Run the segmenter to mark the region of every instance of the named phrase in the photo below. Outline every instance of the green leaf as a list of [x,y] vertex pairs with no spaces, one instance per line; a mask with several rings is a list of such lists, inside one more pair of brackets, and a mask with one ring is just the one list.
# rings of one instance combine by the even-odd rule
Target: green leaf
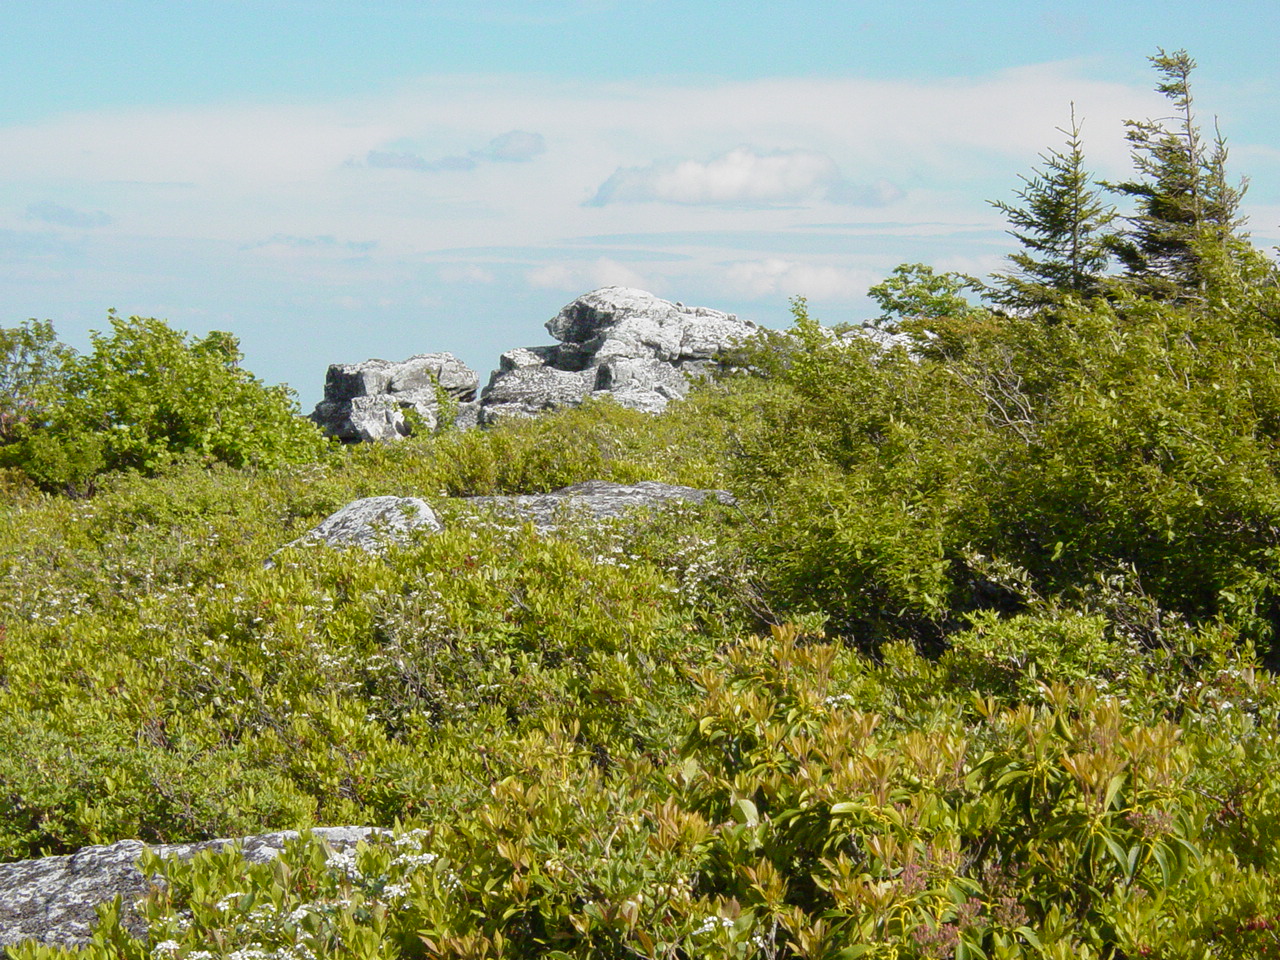
[[1104,809],[1111,809],[1115,802],[1116,798],[1124,784],[1126,776],[1123,772],[1115,776],[1109,781],[1104,798]]
[[1119,869],[1127,874],[1128,854],[1124,847],[1115,839],[1103,831],[1098,834],[1099,838],[1101,839],[1116,862]]
[[759,822],[759,814],[756,806],[751,800],[744,798],[740,798],[735,802],[734,807],[737,821],[751,827],[757,826]]
[[1043,946],[1034,930],[1026,926],[1020,926],[1014,930],[1014,933],[1020,936],[1038,950],[1043,950]]

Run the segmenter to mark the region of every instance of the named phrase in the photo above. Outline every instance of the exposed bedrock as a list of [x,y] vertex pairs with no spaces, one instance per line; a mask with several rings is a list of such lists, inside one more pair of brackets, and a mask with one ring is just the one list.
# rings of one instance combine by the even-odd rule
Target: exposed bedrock
[[371,359],[352,364],[333,364],[328,368],[323,398],[310,417],[329,434],[345,442],[397,439],[410,434],[412,428],[405,411],[414,410],[428,429],[435,429],[441,416],[441,400],[454,405],[453,415],[464,425],[474,425],[476,415],[473,407],[479,382],[478,374],[450,353],[419,354],[399,362]]
[[529,416],[551,408],[576,404],[593,395],[611,395],[620,405],[649,412],[661,412],[670,400],[686,395],[690,377],[704,374],[717,356],[757,330],[754,323],[720,311],[668,301],[634,288],[609,286],[585,294],[565,306],[545,327],[558,344],[513,350],[503,355],[482,395],[480,422],[491,423],[508,416]]

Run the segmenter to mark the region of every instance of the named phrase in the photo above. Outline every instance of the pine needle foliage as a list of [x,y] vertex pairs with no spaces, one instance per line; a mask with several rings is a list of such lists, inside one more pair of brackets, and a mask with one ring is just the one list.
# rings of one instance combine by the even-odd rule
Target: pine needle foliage
[[1069,298],[1084,300],[1103,295],[1115,237],[1112,225],[1118,216],[1113,205],[1107,202],[1086,167],[1079,122],[1072,104],[1070,127],[1057,129],[1066,137],[1065,147],[1041,155],[1042,167],[1030,176],[1022,176],[1023,187],[1016,192],[1017,204],[993,200],[992,205],[1005,214],[1012,229],[1008,231],[1024,249],[1008,255],[1014,270],[996,274],[991,298],[996,304],[1025,312],[1059,307]]
[[1227,173],[1228,149],[1216,124],[1214,138],[1206,140],[1195,112],[1191,76],[1197,64],[1184,49],[1167,54],[1163,49],[1149,59],[1161,78],[1155,89],[1168,98],[1175,112],[1171,117],[1127,121],[1128,135],[1136,177],[1110,186],[1116,193],[1134,199],[1137,209],[1128,219],[1129,227],[1125,241],[1117,246],[1117,253],[1126,268],[1128,287],[1144,295],[1162,299],[1203,301],[1209,283],[1204,265],[1213,250],[1240,246],[1245,237],[1239,232],[1245,221],[1239,209],[1248,181],[1232,182]]

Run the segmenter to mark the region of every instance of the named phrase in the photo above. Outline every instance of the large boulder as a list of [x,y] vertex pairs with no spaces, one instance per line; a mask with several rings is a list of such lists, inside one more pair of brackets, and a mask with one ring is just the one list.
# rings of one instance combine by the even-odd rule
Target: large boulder
[[610,394],[623,406],[653,412],[662,410],[670,400],[686,395],[690,375],[703,375],[717,356],[757,330],[754,323],[720,311],[663,300],[642,290],[613,286],[595,290],[569,303],[545,325],[556,341],[555,345],[514,350],[504,354],[481,397],[481,423],[491,423],[507,415],[527,416],[553,407],[577,404],[590,395]]
[[475,419],[475,411],[469,406],[475,401],[479,380],[477,373],[448,352],[416,355],[400,362],[372,359],[356,364],[333,364],[328,368],[323,398],[310,417],[328,433],[345,442],[400,439],[412,432],[404,411],[412,408],[431,430],[438,424],[441,393],[459,404],[459,420]]
[[[405,542],[418,531],[437,533],[443,528],[427,501],[412,497],[376,496],[353,501],[331,515],[301,537],[289,543],[283,549],[316,545],[339,548],[356,548],[370,554],[380,554],[388,544]],[[266,566],[274,566],[274,560],[268,560]]]
[[[579,404],[593,392],[596,378],[594,370],[570,371],[537,364],[519,364],[509,360],[510,354],[503,354],[502,363],[512,363],[511,369],[493,378],[482,399],[481,418],[482,423],[492,423],[504,417],[515,416],[530,416],[555,407]],[[527,353],[529,351],[512,351],[511,353]]]
[[546,494],[503,496],[480,496],[464,498],[469,504],[491,510],[514,520],[531,522],[540,529],[551,530],[568,520],[585,515],[598,520],[619,518],[638,508],[659,508],[679,503],[702,503],[711,499],[728,506],[737,502],[729,491],[709,490],[650,481],[628,484],[594,480],[565,487]]
[[[30,941],[41,944],[67,946],[83,945],[89,940],[97,920],[95,908],[121,896],[124,924],[137,937],[145,935],[145,927],[133,910],[133,904],[147,892],[148,882],[136,865],[146,845],[133,839],[106,846],[86,847],[73,854],[0,864],[0,948]],[[294,830],[238,839],[223,839],[187,844],[151,846],[158,855],[188,859],[202,851],[238,844],[246,860],[263,863],[276,857],[289,840],[299,835]],[[323,840],[334,852],[350,850],[377,830],[365,827],[317,828],[310,833]]]

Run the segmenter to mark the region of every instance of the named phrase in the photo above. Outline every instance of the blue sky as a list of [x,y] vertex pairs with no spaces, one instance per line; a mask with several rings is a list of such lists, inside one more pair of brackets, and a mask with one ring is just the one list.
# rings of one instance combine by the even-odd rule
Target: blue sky
[[998,268],[1011,243],[988,199],[1008,199],[1077,105],[1091,167],[1103,178],[1128,173],[1123,119],[1163,115],[1147,55],[1184,46],[1199,60],[1195,91],[1206,127],[1218,116],[1237,171],[1252,177],[1246,207],[1259,245],[1280,243],[1280,70],[1274,56],[1280,8],[1271,2],[904,2],[897,4],[798,0],[750,4],[657,0],[526,0],[522,2],[251,0],[17,0],[0,20],[0,325],[47,317],[74,346],[104,324],[106,309],[161,318],[194,333],[227,328],[242,338],[248,367],[269,382],[288,381],[307,408],[318,399],[327,363],[450,349],[486,374],[504,349],[548,341],[542,323],[576,294],[617,282],[783,326],[789,297],[799,294],[829,323],[873,315],[864,291],[898,263],[917,260],[982,274]]

